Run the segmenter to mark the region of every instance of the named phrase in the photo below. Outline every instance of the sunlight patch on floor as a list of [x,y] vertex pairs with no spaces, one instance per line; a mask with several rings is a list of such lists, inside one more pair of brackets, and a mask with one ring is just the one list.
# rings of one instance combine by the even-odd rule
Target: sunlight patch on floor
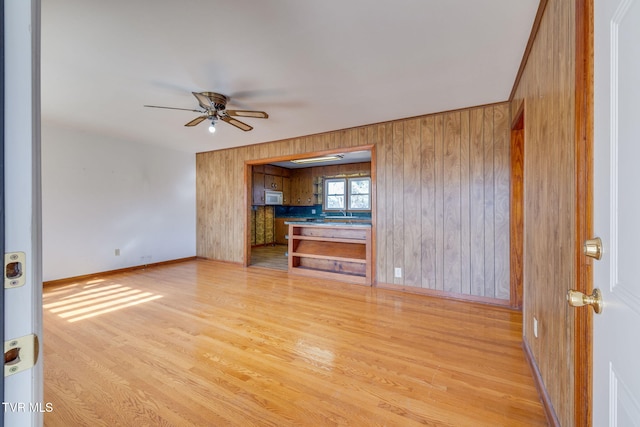
[[159,299],[163,296],[117,284],[102,284],[95,280],[82,284],[75,284],[45,295],[43,308],[55,314],[71,323],[81,320]]

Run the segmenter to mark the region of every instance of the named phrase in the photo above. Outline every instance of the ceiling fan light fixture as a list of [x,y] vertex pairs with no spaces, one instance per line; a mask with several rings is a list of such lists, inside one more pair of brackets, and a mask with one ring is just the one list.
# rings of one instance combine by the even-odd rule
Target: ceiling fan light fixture
[[252,126],[233,117],[234,116],[258,118],[266,119],[270,116],[264,111],[240,110],[227,110],[226,107],[229,97],[215,92],[192,92],[198,101],[200,108],[199,110],[174,107],[170,107],[150,105],[144,105],[144,107],[192,111],[203,114],[185,124],[186,127],[192,127],[197,125],[207,119],[211,120],[211,124],[208,129],[210,133],[215,133],[215,121],[221,120],[243,131],[249,131],[253,129]]
[[292,160],[293,163],[302,164],[313,163],[317,163],[330,161],[339,160],[343,158],[343,154],[337,154],[335,155],[330,155],[318,157],[301,159]]

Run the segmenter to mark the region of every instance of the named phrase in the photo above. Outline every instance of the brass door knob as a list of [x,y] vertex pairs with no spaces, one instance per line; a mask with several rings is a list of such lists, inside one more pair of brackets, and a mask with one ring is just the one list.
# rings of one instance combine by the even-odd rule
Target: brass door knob
[[593,307],[595,313],[600,314],[603,309],[603,302],[601,292],[597,288],[593,290],[592,295],[586,295],[581,292],[573,290],[569,290],[567,294],[567,300],[569,305],[573,307],[580,307],[585,305],[589,305]]
[[590,239],[585,241],[583,247],[583,253],[587,256],[595,259],[600,260],[602,256],[602,242],[600,238],[596,237],[597,238]]

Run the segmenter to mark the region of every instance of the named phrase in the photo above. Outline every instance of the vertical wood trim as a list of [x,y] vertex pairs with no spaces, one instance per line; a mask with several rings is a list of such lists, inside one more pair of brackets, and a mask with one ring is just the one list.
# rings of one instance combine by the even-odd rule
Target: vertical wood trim
[[403,202],[404,219],[403,223],[404,227],[404,258],[403,262],[404,268],[404,279],[403,284],[411,286],[421,286],[421,265],[414,261],[421,259],[421,191],[421,161],[420,138],[420,119],[412,119],[404,122],[404,144],[403,151],[404,155],[403,182],[404,193]]
[[205,250],[205,236],[203,235],[205,228],[207,216],[206,218],[203,202],[206,197],[207,188],[205,181],[209,175],[208,175],[204,169],[207,163],[206,161],[207,157],[203,154],[196,155],[196,229],[197,233],[196,242],[196,253],[203,254]]
[[[220,180],[218,194],[223,195],[220,199],[223,206],[232,206],[238,194],[242,194],[242,190],[239,186],[239,180],[231,178],[234,177],[241,177],[238,166],[234,161],[234,154],[239,150],[226,150],[223,162],[225,168],[231,173],[224,174],[224,179]],[[225,209],[224,226],[229,229],[234,229],[234,223],[233,219],[236,215],[237,211],[233,212]],[[223,243],[219,248],[218,256],[222,256],[222,248],[227,247],[237,246],[237,242],[232,241],[233,237],[230,233],[225,233]]]
[[[393,266],[392,270],[397,267],[404,269],[404,244],[403,240],[404,236],[404,205],[403,201],[404,185],[403,179],[404,159],[404,146],[403,142],[404,134],[404,123],[401,121],[393,123],[393,207]],[[393,284],[403,284],[405,278],[396,278],[394,274]]]
[[484,272],[484,291],[483,295],[494,299],[495,261],[495,241],[492,237],[495,231],[495,203],[494,190],[495,186],[494,177],[494,113],[493,108],[486,108],[484,111],[484,133],[483,137],[484,143],[484,206],[485,215],[484,230],[485,235],[484,244],[484,259],[485,263]]
[[484,259],[484,249],[485,231],[484,224],[485,220],[484,201],[484,141],[483,137],[484,133],[484,109],[472,109],[470,113],[470,181],[471,185],[470,204],[470,215],[471,219],[470,228],[470,235],[471,245],[474,249],[471,253],[470,265],[471,287],[471,295],[478,296],[484,296],[484,272],[485,268]]
[[[212,200],[215,195],[213,186],[211,181],[215,178],[214,173],[218,156],[210,155],[205,166],[207,177],[204,183],[206,185],[205,196],[202,202],[203,206],[204,216],[209,219],[214,214],[212,211]],[[214,256],[213,251],[215,247],[213,244],[213,239],[211,235],[212,226],[211,221],[206,221],[203,232],[205,256],[213,258]]]
[[[593,288],[592,260],[582,254],[582,245],[585,240],[593,237],[593,64],[593,0],[576,0],[576,75],[575,79],[576,161],[576,235],[575,248],[577,272],[576,276],[576,289],[589,295]],[[593,377],[593,315],[590,310],[574,310],[574,360],[575,374],[574,386],[575,404],[574,413],[575,425],[592,426]]]
[[371,185],[371,208],[372,206],[371,218],[372,222],[371,231],[369,235],[370,240],[368,246],[370,249],[371,267],[369,270],[370,276],[368,280],[370,284],[375,285],[377,272],[377,248],[375,244],[377,237],[378,217],[377,206],[378,208],[377,197],[377,189],[378,173],[377,164],[377,150],[379,139],[378,127],[369,127],[370,143],[374,144],[371,148],[371,161],[370,165]]
[[460,201],[460,112],[445,114],[444,123],[444,157],[443,161],[444,175],[443,185],[444,245],[443,251],[444,259],[444,292],[461,293],[461,236]]
[[387,249],[386,230],[388,229],[387,218],[387,212],[389,208],[387,201],[387,184],[388,180],[386,167],[387,161],[386,154],[385,125],[378,125],[375,127],[376,137],[376,160],[375,167],[372,162],[372,171],[376,171],[375,187],[376,200],[375,204],[376,222],[372,227],[377,233],[372,237],[374,249],[377,250],[374,257],[377,265],[376,272],[373,278],[380,282],[386,282]]
[[495,261],[494,298],[509,300],[510,296],[509,234],[509,223],[510,199],[509,195],[510,183],[510,165],[509,110],[507,105],[494,106],[494,176],[495,180],[494,193],[494,221],[495,227],[493,236],[495,244]]
[[387,196],[385,202],[387,204],[386,221],[387,227],[385,231],[386,237],[386,244],[385,249],[387,253],[386,275],[383,281],[386,283],[393,283],[394,249],[394,173],[393,167],[394,151],[394,141],[393,124],[390,123],[385,125],[385,142],[387,179],[386,183],[387,189]]
[[[217,173],[220,169],[220,161],[221,155],[212,155],[211,160],[208,164],[207,195],[205,202],[206,205],[205,210],[207,218],[215,218],[219,214],[214,209],[216,203],[220,203],[220,201],[216,200],[219,196],[219,187],[216,186],[217,177]],[[216,257],[216,248],[219,246],[215,244],[215,239],[213,230],[214,224],[208,221],[205,232],[206,238],[207,257],[215,259]]]
[[421,287],[435,290],[436,282],[436,221],[435,217],[436,207],[436,171],[435,166],[436,160],[435,155],[435,118],[431,116],[422,119],[421,124],[421,156],[422,160],[421,169],[421,197],[422,201],[421,210],[421,224],[422,246],[421,250],[422,282]]
[[460,293],[471,295],[471,275],[470,271],[471,259],[470,212],[470,116],[470,112],[467,110],[461,112],[460,123],[461,134],[460,143],[460,213],[461,249],[461,286]]
[[251,252],[251,247],[255,242],[255,214],[251,206],[253,197],[253,179],[252,166],[244,163],[244,181],[245,187],[244,192],[245,196],[244,207],[245,205],[244,212],[245,223],[244,228],[245,234],[244,238],[245,242],[244,251],[243,266],[246,267],[250,264]]
[[444,115],[439,115],[435,117],[435,181],[435,217],[436,245],[435,253],[436,283],[434,289],[444,291],[444,258],[443,254],[444,240],[444,191],[444,164],[443,166],[444,154],[443,142],[444,136]]

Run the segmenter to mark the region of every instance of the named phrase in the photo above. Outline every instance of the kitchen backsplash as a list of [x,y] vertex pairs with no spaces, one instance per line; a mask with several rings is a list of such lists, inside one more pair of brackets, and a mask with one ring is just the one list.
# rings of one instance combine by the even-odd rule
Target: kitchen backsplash
[[[322,204],[318,204],[313,206],[275,206],[275,218],[292,218],[303,217],[307,218],[316,217],[321,217],[333,215],[339,215],[342,213],[338,212],[324,213],[322,210]],[[371,218],[371,212],[353,212],[353,217],[358,218]]]

